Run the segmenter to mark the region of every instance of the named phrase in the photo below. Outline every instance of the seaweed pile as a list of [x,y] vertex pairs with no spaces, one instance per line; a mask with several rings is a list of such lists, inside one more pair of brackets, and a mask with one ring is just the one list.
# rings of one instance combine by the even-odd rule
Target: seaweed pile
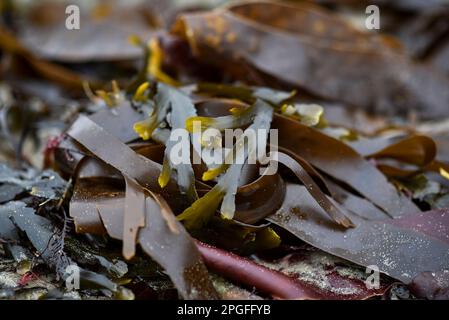
[[[0,297],[21,299],[27,291],[40,298],[197,299],[449,299],[449,127],[446,120],[449,101],[449,77],[430,57],[443,53],[449,29],[428,30],[419,49],[406,40],[412,36],[391,23],[386,34],[361,32],[341,15],[341,9],[358,11],[358,6],[348,1],[318,1],[321,5],[303,1],[292,3],[262,1],[238,2],[207,10],[174,10],[157,3],[124,11],[110,7],[106,18],[95,24],[105,48],[79,33],[75,39],[80,43],[67,51],[51,25],[38,25],[16,35],[5,26],[0,27],[0,46],[5,76],[2,99],[2,135],[9,144],[5,148],[5,159],[15,159],[16,170],[5,164],[0,165]],[[424,12],[399,0],[397,6],[385,4],[388,17],[412,16],[414,21],[445,21],[449,10],[443,2]],[[53,124],[59,134],[48,141],[41,157],[45,171],[34,169],[25,155],[26,138]],[[114,13],[129,23],[131,48],[123,49],[110,33]],[[80,269],[81,290],[73,292],[64,287],[69,267],[75,265]],[[183,138],[187,140],[188,154],[179,162],[176,142]],[[242,132],[229,142],[220,135],[230,129]],[[367,280],[373,271],[380,271],[379,283],[369,286]],[[217,163],[209,160],[215,156],[243,160]],[[40,46],[34,37],[48,37],[46,46]],[[41,79],[44,89],[29,79]],[[142,57],[140,66],[128,63]],[[251,129],[265,134],[252,137]],[[114,79],[110,87],[105,80]]]

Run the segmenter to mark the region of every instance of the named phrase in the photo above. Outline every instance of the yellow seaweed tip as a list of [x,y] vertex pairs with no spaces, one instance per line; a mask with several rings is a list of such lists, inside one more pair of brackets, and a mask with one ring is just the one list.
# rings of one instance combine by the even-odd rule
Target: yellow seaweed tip
[[150,126],[149,119],[147,120],[141,121],[134,124],[133,127],[134,131],[144,140],[146,140],[150,139],[152,132],[150,128]]
[[449,172],[444,169],[445,168],[440,167],[439,171],[440,175],[446,179],[448,179],[449,181]]
[[144,102],[146,99],[145,92],[149,87],[149,82],[144,82],[138,87],[133,97],[133,100],[139,102]]
[[212,169],[210,169],[207,171],[203,173],[202,178],[203,181],[208,181],[213,179],[223,172],[223,170],[222,166]]

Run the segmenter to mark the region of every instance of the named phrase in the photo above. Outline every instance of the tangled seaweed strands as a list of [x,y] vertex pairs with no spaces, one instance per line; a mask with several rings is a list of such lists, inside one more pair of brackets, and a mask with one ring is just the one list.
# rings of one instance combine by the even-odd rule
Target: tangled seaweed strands
[[[254,136],[249,135],[246,142],[245,137],[248,131],[255,130],[269,130],[273,112],[272,108],[268,104],[261,100],[257,100],[252,108],[258,111],[254,117],[253,122],[237,140],[231,152],[229,152],[223,164],[213,169],[210,169],[203,174],[202,179],[206,181],[216,177],[223,172],[223,175],[218,180],[216,185],[202,198],[198,200],[190,207],[177,217],[180,221],[184,221],[186,227],[198,228],[210,219],[215,213],[216,209],[222,200],[220,212],[225,219],[233,219],[236,210],[235,197],[237,193],[238,184],[245,166],[241,163],[230,164],[233,158],[242,159],[245,163],[249,157],[255,156],[257,142],[254,140]],[[266,145],[266,137],[262,144],[259,143],[258,147],[264,150]],[[190,118],[186,124],[188,126]]]
[[[102,159],[108,164],[120,169],[121,172],[125,173],[154,192],[159,192],[167,198],[175,212],[179,212],[183,205],[187,204],[177,190],[177,188],[171,188],[167,187],[163,189],[155,183],[160,172],[160,164],[143,157],[137,154],[130,148],[122,143],[102,129],[95,123],[84,117],[75,123],[71,130],[69,130],[69,134],[75,136],[77,140],[93,153],[93,155]],[[272,180],[270,177],[260,179],[253,185],[250,184],[245,187],[240,197],[240,201],[246,212],[256,211],[257,206],[263,206],[257,201],[251,205],[255,198],[254,191],[261,190],[273,190],[282,197],[282,185],[274,176]],[[114,145],[122,151],[117,154],[101,148],[105,145]],[[280,205],[279,201],[275,201],[264,209],[271,208],[266,214],[267,215],[275,211]],[[207,190],[211,187],[197,181],[198,186],[203,190]],[[275,182],[275,186],[266,184],[272,181]],[[89,139],[93,134],[96,139]],[[155,148],[160,151],[162,148]],[[172,181],[169,186],[173,185]],[[276,206],[272,205],[275,202]]]
[[[308,173],[322,181],[319,174],[312,168],[314,167],[337,180],[347,184],[385,212],[386,217],[395,217],[420,211],[414,203],[403,195],[395,192],[395,188],[380,171],[349,146],[343,142],[327,135],[314,128],[306,126],[291,118],[275,113],[273,122],[271,127],[278,130],[279,138],[279,148],[300,163]],[[233,116],[220,117],[226,106],[218,104],[210,104],[206,107],[202,105],[203,112],[219,117],[212,119],[208,117],[208,123],[226,119]],[[420,140],[414,139],[414,144],[419,143],[415,147],[419,149]],[[428,159],[435,155],[430,152],[425,155]],[[325,183],[320,183],[320,186],[327,190]]]
[[[317,133],[319,132],[310,128],[306,128],[303,126],[298,127],[300,128],[299,132],[305,132],[309,140],[311,136],[315,138],[313,139],[317,139],[320,140],[316,137],[323,135]],[[340,155],[342,150],[345,150],[345,148],[343,148],[344,144],[334,139],[333,138],[332,142],[335,146],[331,149],[327,150],[340,150]],[[289,124],[289,130],[294,128],[298,131],[297,127],[293,126],[294,121],[291,121],[287,124]],[[356,153],[347,151],[344,151],[348,153],[349,153],[350,157],[354,158]],[[361,160],[356,160],[359,161],[364,161],[363,158],[356,156]],[[309,146],[313,147],[313,144],[310,144],[310,140],[309,142]],[[364,211],[363,208],[366,208],[362,206],[360,210]],[[298,152],[301,152],[301,149],[299,149]],[[426,158],[430,158],[427,155]],[[101,144],[101,142],[96,141]],[[338,148],[337,146],[336,148],[337,144],[338,142]],[[282,221],[281,226],[283,226]],[[346,147],[346,150],[348,150],[347,147]],[[420,140],[422,139],[418,139],[418,141]],[[308,155],[306,152],[306,156]],[[315,162],[317,161],[319,160],[315,160]],[[360,264],[364,264],[363,262]],[[314,133],[314,135],[311,134]],[[299,237],[302,238],[302,236]]]
[[[340,251],[334,253],[333,249],[328,247],[329,243],[326,244],[326,241],[331,241],[332,243],[336,242],[334,238],[330,238],[321,244],[317,240],[318,238],[314,236],[311,238],[307,235],[314,229],[309,226],[309,223],[320,220],[319,216],[322,216],[321,212],[322,208],[317,210],[317,202],[310,197],[299,204],[295,205],[286,211],[290,215],[278,219],[277,214],[270,217],[271,221],[286,229],[291,231],[301,239],[306,240],[308,243],[310,240],[313,245],[324,249],[324,250],[338,255]],[[323,183],[324,185],[328,184],[329,185],[322,190],[331,189],[333,194],[337,189],[339,196],[341,201],[341,196],[343,196],[344,201],[342,202],[352,210],[355,208],[354,212],[359,213],[363,216],[367,214],[366,219],[379,219],[380,214],[381,219],[385,219],[385,212],[382,213],[382,210],[378,209],[374,210],[373,211],[374,207],[367,210],[368,208],[369,202],[365,200],[349,193],[347,191],[343,192],[334,186],[334,183],[330,184],[328,180],[324,181],[322,177],[316,182],[319,182],[320,187],[323,188]],[[300,125],[299,128],[293,120],[289,120],[287,129],[292,130],[296,130],[296,132],[301,132],[307,139],[303,140],[307,142],[308,148],[314,150],[314,144],[310,142],[315,140],[322,141],[318,138],[324,136],[316,130]],[[340,150],[335,153],[341,155],[342,149],[346,155],[353,161],[363,162],[366,163],[362,157],[358,156],[356,152],[352,151],[348,151],[351,150],[341,142],[331,138],[331,140],[333,147],[328,149],[328,151],[334,152],[334,150]],[[412,150],[421,150],[425,152],[422,155],[416,158],[416,161],[422,163],[426,163],[431,160],[432,156],[432,148],[426,147],[428,143],[424,143],[423,148],[420,147],[420,143],[424,141],[428,141],[428,139],[412,139],[411,141],[415,144]],[[387,261],[387,265],[383,266],[383,271],[387,270],[388,273],[395,274],[397,278],[401,279],[401,274],[397,273],[388,269],[388,265],[393,266],[399,270],[408,270],[409,266],[401,260],[396,261],[392,264]],[[320,158],[311,158],[310,156],[312,155],[316,157],[320,154],[315,152],[316,153],[311,154],[309,149],[308,152],[310,153],[304,153],[302,149],[292,149],[282,148],[283,152],[286,149],[287,153],[290,153],[292,157],[296,159],[300,159],[299,155],[295,157],[295,151],[300,153],[303,157],[304,155],[314,161],[314,163],[320,163]],[[423,249],[425,247],[421,246],[416,246],[414,251],[405,251],[407,258],[405,259],[410,259],[417,255],[421,255],[426,256],[427,253],[433,254],[431,250]],[[324,228],[331,228],[332,232],[338,233],[337,237],[341,237],[344,239],[342,243],[349,243],[348,240],[345,240],[345,236],[349,236],[341,231],[343,230],[336,229],[327,223],[317,223]],[[301,191],[301,192],[290,185],[287,185],[287,194],[286,205],[288,205],[288,201],[291,201],[291,190],[296,190],[296,195],[294,199],[298,200],[298,193],[300,196],[304,192],[309,193],[305,190]],[[349,260],[354,261],[362,265],[365,265],[367,260],[362,256],[352,256],[348,253],[349,255],[344,254],[342,257]],[[295,227],[295,223],[299,218],[301,221],[301,225],[308,225],[306,229],[304,234],[300,233],[303,231],[296,232],[298,231],[289,227],[291,226]],[[358,217],[351,214],[350,216],[354,221],[357,226],[355,229],[356,231],[361,225],[364,229],[365,222]],[[432,269],[439,270],[441,260],[429,259],[425,260],[433,264],[429,267]],[[93,143],[98,146],[97,148],[103,148],[100,146],[104,145],[101,137],[97,135],[98,141],[86,140],[89,144]],[[306,171],[310,174],[316,179],[321,175],[315,171],[311,171],[309,167],[305,166]],[[102,214],[102,218],[106,225],[114,225],[107,222],[107,211],[103,210]],[[309,216],[309,214],[318,215],[311,220],[312,221],[305,220],[301,217]],[[119,238],[122,236],[123,228],[119,226],[119,230],[114,237]],[[119,221],[123,215],[123,211],[118,210],[115,214]],[[422,240],[421,244],[424,243],[433,244],[432,240],[422,238],[421,235]],[[420,271],[418,267],[417,269],[410,273],[409,273],[412,278],[414,276]],[[134,163],[136,161],[128,161],[123,169],[126,171],[130,171],[126,168],[130,163]],[[134,169],[141,173],[148,172],[140,168],[134,168]],[[158,171],[151,177],[153,177],[156,182],[159,171]],[[442,246],[436,245],[430,245],[430,247],[437,249]],[[149,181],[136,176],[139,180],[144,181],[148,183]],[[327,166],[329,164],[321,159],[321,163]],[[391,148],[388,156],[393,156],[395,152],[391,152]],[[375,260],[374,264],[382,263],[382,261]],[[153,161],[153,166],[160,166]],[[297,210],[298,206],[301,208],[299,213]],[[400,147],[396,152],[403,150]],[[308,202],[313,201],[313,206]],[[330,231],[322,231],[327,234]],[[111,132],[115,132],[114,127]],[[284,135],[284,139],[286,139],[287,135]],[[307,163],[307,161],[303,160],[303,163]],[[366,188],[364,192],[369,192]],[[370,241],[370,243],[375,243],[375,241]],[[82,131],[81,127],[77,129]],[[371,197],[371,193],[367,195]],[[401,233],[401,237],[405,235]],[[356,183],[356,180],[351,180]],[[325,169],[324,171],[326,174],[327,172]],[[383,248],[381,245],[379,249]],[[123,113],[123,110],[119,111]],[[120,134],[124,134],[122,131]],[[327,137],[324,141],[330,137]],[[415,212],[411,212],[412,215]],[[416,252],[417,249],[420,252]],[[422,249],[425,252],[421,252]],[[99,221],[101,227],[101,220],[100,222]],[[307,228],[310,230],[306,231]],[[130,150],[129,148],[125,150]],[[96,216],[96,211],[94,211]],[[142,163],[142,165],[146,165]],[[421,160],[417,159],[420,158]]]
[[[105,224],[113,217],[119,218],[111,226],[115,231],[111,232],[113,236],[124,241],[124,252],[127,258],[131,258],[134,253],[134,248],[137,241],[148,254],[165,269],[182,296],[187,299],[199,299],[216,298],[217,295],[208,277],[206,269],[202,263],[190,237],[181,224],[177,222],[169,207],[160,195],[155,195],[151,190],[160,190],[157,180],[161,169],[159,165],[152,161],[136,154],[127,146],[123,144],[87,117],[81,116],[77,121],[78,125],[69,130],[68,134],[76,140],[84,145],[99,158],[120,171],[127,181],[127,199],[121,208],[117,203],[114,207],[95,208],[94,215],[100,213]],[[104,139],[108,139],[108,145],[121,146],[120,158],[114,157],[100,145],[92,146],[92,136],[99,138],[96,143],[103,143]],[[135,164],[131,167],[147,170],[143,172],[129,171],[129,163]],[[140,214],[144,215],[145,222],[143,226]],[[149,181],[148,177],[154,177],[153,181]],[[132,201],[131,197],[139,201]],[[126,161],[132,159],[131,163]],[[132,214],[137,212],[138,216]],[[112,151],[117,152],[117,148]]]
[[[170,184],[162,190],[153,177],[160,174],[160,164],[136,155],[135,153],[117,139],[110,136],[104,136],[101,134],[95,134],[96,139],[89,139],[93,135],[87,134],[84,136],[82,144],[86,144],[88,149],[94,152],[88,152],[95,157],[95,152],[100,152],[97,156],[107,159],[107,164],[115,163],[114,166],[120,166],[121,170],[134,178],[148,188],[157,192],[161,192],[170,203],[174,211],[177,212],[188,204],[173,186],[174,181],[170,180]],[[278,179],[272,179],[267,176],[254,181],[254,185],[249,184],[240,188],[242,192],[238,194],[239,202],[246,212],[247,217],[257,212],[258,206],[263,207],[265,211],[265,216],[273,212],[279,207],[282,200],[282,186]],[[112,132],[122,140],[131,140],[125,130],[121,130],[122,126],[116,127],[112,124],[116,123],[118,117],[112,117],[109,112],[101,112],[90,117],[97,123],[99,123],[107,130],[101,130],[102,133]],[[258,195],[253,192],[258,190],[266,190],[266,193],[272,201],[269,206],[264,206],[260,201],[256,201]],[[115,110],[120,115],[133,114],[129,106],[125,105]],[[115,145],[122,151],[118,153],[106,150],[101,150],[102,146],[110,144]],[[89,125],[85,127],[79,121],[74,129],[81,133],[90,131]],[[197,188],[204,191],[210,189],[210,186],[196,180]],[[64,146],[74,151],[78,147],[71,142],[69,146]],[[273,185],[267,184],[272,181],[276,183]],[[270,194],[269,190],[273,190],[274,194]],[[279,195],[278,200],[275,195]],[[72,163],[72,167],[76,164]]]
[[[273,296],[277,296],[285,298],[307,298],[314,297],[311,293],[306,294],[302,289],[298,289],[298,286],[287,277],[278,273],[269,271],[269,274],[273,273],[273,274],[278,276],[285,283],[286,287],[283,291],[275,292],[277,291],[271,292]],[[267,280],[257,280],[257,276],[253,285],[260,289],[263,293],[274,289],[267,286]],[[259,274],[264,274],[268,272],[265,268],[258,266],[254,264],[250,264],[258,271]],[[77,133],[72,130],[68,132],[71,136],[80,141],[84,141],[82,137]],[[114,233],[115,237],[120,237],[120,231]],[[141,241],[142,244],[147,243],[144,237]],[[78,121],[87,121],[87,118],[82,118]],[[107,219],[103,218],[104,223],[107,223]],[[223,269],[218,268],[218,271],[223,272]],[[236,270],[242,270],[238,266]],[[128,194],[129,184],[127,188],[127,192]],[[104,210],[100,208],[100,213]],[[117,225],[113,228],[117,230]],[[135,184],[134,187],[139,188]],[[135,205],[132,209],[136,209]],[[83,128],[87,128],[84,125]],[[90,132],[92,130],[86,130]],[[95,126],[92,122],[91,124]],[[124,220],[126,223],[126,218]],[[95,135],[98,137],[98,134]],[[232,279],[236,279],[235,277]],[[126,211],[125,214],[126,217]]]
[[[341,210],[337,208],[333,203],[329,201],[316,185],[315,185],[313,181],[303,169],[299,174],[297,168],[298,166],[296,165],[293,171],[300,175],[299,176],[301,181],[305,183],[311,193],[316,199],[318,203],[322,204],[325,209],[331,216],[335,217],[336,222],[341,224],[346,227],[350,227],[352,224],[341,214]],[[284,162],[287,162],[290,167],[294,166],[295,160],[292,159],[288,160],[288,156],[284,155]],[[246,214],[247,215],[239,215],[243,221],[250,221],[247,219],[252,219],[250,215]],[[271,213],[267,211],[265,215],[269,215]],[[80,128],[84,128],[82,125],[78,124]],[[135,177],[139,174],[134,173]],[[84,140],[84,143],[87,143],[87,140]],[[124,168],[122,165],[122,169]],[[106,143],[105,141],[102,142]],[[204,187],[208,188],[207,186]],[[301,168],[301,166],[298,167]]]
[[[321,177],[308,162],[300,157],[295,153],[291,152],[293,158],[288,155],[289,150],[285,148],[276,146],[270,146],[274,149],[279,148],[286,152],[271,152],[270,158],[275,160],[287,166],[306,187],[310,193],[336,223],[346,228],[355,226],[345,215],[342,208],[340,208],[330,199],[328,199],[321,189],[310,175],[313,175],[321,180],[321,185],[327,189],[326,185]],[[235,115],[220,116],[215,118],[207,117],[197,117],[189,119],[186,124],[187,130],[192,131],[191,125],[193,121],[198,120],[210,127],[211,123],[213,128],[222,128],[229,127],[236,128],[250,124],[251,118],[251,113],[260,114],[257,108],[263,102],[260,99],[259,102],[243,110],[240,109]],[[213,114],[223,112],[225,105],[213,104],[208,107],[203,106],[201,111]],[[240,221],[248,223],[250,222],[255,223],[250,215],[237,214],[237,217]],[[203,178],[210,172],[212,173],[222,168],[219,167],[204,173]],[[226,88],[228,92],[233,92],[233,88],[229,86]],[[282,95],[282,99],[277,102],[281,102],[287,98],[287,95]],[[254,90],[255,95],[262,90]],[[223,125],[225,122],[226,126]]]
[[[162,83],[158,83],[158,90],[155,99],[156,108],[164,108],[159,105],[166,105],[170,112],[170,117],[172,128],[172,130],[180,129],[184,128],[185,122],[188,118],[196,115],[196,111],[189,97],[182,93],[182,92]],[[165,156],[163,162],[163,166],[161,174],[158,181],[162,188],[167,184],[170,179],[171,173],[175,172],[177,177],[177,182],[180,189],[181,193],[186,193],[191,203],[198,199],[197,192],[195,186],[195,178],[193,168],[191,164],[179,164],[175,166],[170,158],[170,154],[175,143],[170,138],[166,143]]]

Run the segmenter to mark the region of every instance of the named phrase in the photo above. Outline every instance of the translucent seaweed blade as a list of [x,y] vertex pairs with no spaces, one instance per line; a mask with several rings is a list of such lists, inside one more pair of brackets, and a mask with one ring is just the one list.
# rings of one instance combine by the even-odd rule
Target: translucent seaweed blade
[[174,88],[162,83],[158,83],[158,92],[155,98],[156,104],[164,105],[171,104],[172,112],[172,116],[171,120],[172,124],[172,128],[184,128],[185,122],[187,118],[197,116],[196,110],[191,100],[188,96],[178,89]]
[[177,174],[178,184],[181,190],[186,193],[189,200],[193,203],[198,197],[195,186],[195,177],[194,172],[190,164],[180,164],[177,168]]
[[[249,156],[254,157],[254,153],[257,145],[257,148],[265,151],[266,143],[266,139],[257,139],[258,135],[269,130],[273,113],[273,109],[267,104],[261,100],[259,100],[250,108],[252,109],[250,113],[255,115],[254,123],[246,129],[241,137],[239,137],[234,146],[232,151],[228,153],[223,164],[218,167],[209,170],[204,173],[202,179],[205,181],[211,180],[226,171],[226,170],[233,161],[233,159],[245,159]],[[244,143],[246,139],[248,143]]]
[[233,164],[228,170],[225,177],[222,178],[225,183],[221,182],[226,190],[225,196],[224,196],[220,211],[223,217],[227,219],[232,219],[234,215],[235,211],[235,198],[239,184],[238,184],[243,166],[244,165]]
[[[212,172],[226,172],[219,178],[215,187],[204,196],[196,201],[193,205],[185,210],[178,218],[181,222],[182,220],[188,229],[198,229],[205,225],[214,214],[222,201],[221,212],[224,218],[233,219],[235,211],[235,196],[238,187],[242,169],[248,156],[256,152],[256,146],[265,149],[266,145],[266,140],[261,145],[257,146],[257,135],[253,135],[249,134],[249,139],[244,137],[246,133],[253,129],[256,133],[258,129],[269,130],[273,114],[273,109],[265,102],[258,100],[254,106],[256,110],[256,116],[252,125],[245,130],[244,134],[239,138],[234,146],[236,159],[244,160],[240,163],[236,163],[230,164],[226,171],[224,166]],[[245,140],[249,141],[245,144]]]
[[165,145],[169,139],[170,135],[170,130],[166,128],[158,128],[154,130],[152,136],[152,140],[161,144]]
[[[226,192],[220,211],[223,216],[228,219],[232,219],[235,212],[235,197],[239,184],[243,164],[247,162],[249,158],[256,159],[256,153],[259,148],[265,152],[267,135],[266,133],[270,127],[273,115],[273,109],[266,103],[261,100],[257,100],[255,107],[257,114],[253,124],[245,130],[244,135],[240,137],[236,143],[236,152],[241,153],[240,155],[236,153],[236,159],[243,159],[244,163],[240,164],[237,163],[230,166],[223,178]],[[264,139],[258,139],[258,136],[264,132]],[[245,137],[247,137],[247,140],[245,144]],[[219,184],[222,183],[220,179]],[[255,134],[251,134],[252,131]]]
[[198,199],[198,197],[195,186],[195,178],[193,169],[190,164],[183,164],[183,163],[173,166],[170,160],[170,156],[166,154],[164,155],[163,166],[162,171],[158,179],[159,185],[163,188],[167,185],[171,177],[173,172],[175,173],[178,185],[181,193],[186,194],[188,198],[191,203]]
[[155,97],[156,105],[166,108],[170,110],[170,124],[172,130],[168,140],[165,142],[166,148],[164,156],[164,165],[163,171],[164,175],[161,174],[159,182],[166,185],[173,171],[177,172],[177,182],[181,192],[187,194],[188,198],[193,202],[198,198],[195,186],[195,178],[193,168],[190,159],[190,153],[191,135],[187,137],[188,141],[187,145],[182,151],[186,153],[183,157],[183,161],[181,164],[175,163],[171,157],[173,156],[173,149],[178,141],[176,139],[176,134],[172,134],[178,129],[183,129],[187,118],[196,116],[196,110],[189,97],[180,91],[165,84],[159,82],[158,87],[158,92]]

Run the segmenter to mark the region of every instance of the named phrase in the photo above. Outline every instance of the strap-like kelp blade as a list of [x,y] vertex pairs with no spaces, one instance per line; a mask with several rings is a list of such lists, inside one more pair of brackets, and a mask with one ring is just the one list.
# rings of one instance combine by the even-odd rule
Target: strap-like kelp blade
[[138,183],[152,191],[167,195],[167,198],[174,209],[179,209],[182,204],[186,205],[186,199],[178,191],[176,183],[171,180],[165,188],[161,189],[157,181],[161,171],[161,165],[136,153],[129,147],[107,132],[93,121],[84,116],[80,116],[68,131],[67,134],[77,141],[97,157],[106,163],[112,166],[125,175],[135,179]]
[[194,244],[193,240],[183,227],[176,219],[166,203],[156,202],[148,196],[146,205],[148,209],[146,213],[146,218],[150,224],[139,233],[139,241],[143,250],[153,257],[158,263],[162,265],[184,297],[188,299],[218,299],[217,294],[209,279],[209,275],[203,263],[199,252]]
[[133,123],[144,120],[148,115],[143,112],[138,112],[129,102],[125,102],[121,105],[117,106],[112,109],[108,108],[103,109],[89,116],[89,118],[100,126],[106,131],[121,141],[126,143],[138,139],[138,134],[133,129]]
[[342,142],[326,135],[313,128],[305,126],[296,121],[280,115],[275,114],[272,126],[273,129],[278,129],[279,145],[289,151],[297,154],[315,167],[329,175],[347,184],[388,213],[390,216],[395,217],[411,213],[419,212],[419,209],[408,199],[402,195],[389,183],[384,175],[354,150]]
[[441,209],[429,212],[425,212],[416,214],[415,215],[402,217],[398,219],[390,220],[389,223],[396,226],[404,228],[413,230],[426,235],[447,243],[449,245],[449,209]]
[[[201,261],[198,251],[194,245],[192,240],[181,224],[177,222],[175,218],[162,214],[160,205],[148,196],[144,196],[145,219],[146,223],[145,227],[140,228],[137,239],[143,250],[164,268],[183,297],[187,299],[198,299],[216,298],[216,294],[208,279],[208,275]],[[84,216],[83,220],[75,220],[78,230],[86,230],[83,225],[84,221],[89,221],[92,225],[88,226],[91,233],[95,231],[100,232],[105,229],[108,235],[122,241],[124,228],[123,219],[125,208],[125,191],[118,191],[114,185],[118,182],[101,180],[97,181],[104,197],[89,197],[82,199],[78,198],[71,201],[81,202],[83,205],[71,206],[71,214],[76,217]],[[135,184],[133,188],[139,189],[143,195],[144,190]],[[135,203],[132,208],[136,209],[143,204]],[[168,206],[163,203],[165,211]]]
[[272,153],[273,157],[277,158],[277,161],[281,163],[291,170],[295,175],[304,185],[308,191],[324,211],[337,223],[342,226],[347,228],[354,227],[354,225],[351,220],[347,217],[341,207],[337,206],[336,203],[326,196],[312,178],[300,164],[291,157],[281,152]]
[[[424,271],[432,271],[437,272],[448,268],[449,254],[449,246],[447,242],[443,242],[435,237],[430,237],[411,228],[404,228],[405,222],[401,223],[400,227],[391,223],[392,219],[379,221],[367,221],[349,212],[350,218],[357,226],[356,228],[346,229],[339,228],[316,203],[304,187],[290,183],[287,187],[287,194],[282,208],[275,214],[271,216],[268,220],[289,231],[302,240],[322,250],[363,266],[375,265],[383,272],[401,281],[408,283],[416,276]],[[436,212],[428,212],[429,216],[435,213],[438,223],[432,233],[441,225],[448,225],[444,216],[447,212]],[[414,221],[415,215],[408,215],[404,217],[405,221]]]
[[410,136],[394,137],[389,138],[383,137],[367,139],[361,139],[354,142],[350,143],[351,147],[363,156],[367,157],[380,159],[385,158],[395,159],[402,162],[412,164],[419,166],[425,166],[431,163],[435,159],[437,150],[435,142],[430,137],[419,135],[414,135]]
[[[307,127],[292,119],[275,114],[272,128],[278,130],[279,144],[279,150],[294,158],[318,183],[323,190],[327,191],[326,183],[321,176],[310,164],[351,186],[381,208],[387,211],[390,216],[400,216],[402,206],[405,212],[420,211],[409,200],[397,193],[393,186],[389,184],[381,172],[341,141],[328,136],[313,128]],[[412,142],[418,151],[423,151],[424,163],[432,158],[432,144],[430,138],[419,136],[423,138],[415,138]],[[200,105],[210,113],[226,113],[225,104]],[[206,118],[210,121],[233,116],[224,116],[216,118]],[[354,172],[354,165],[365,171]]]
[[[104,229],[97,221],[101,218],[95,213],[83,214],[89,209],[85,207],[85,200],[90,199],[98,202],[105,203],[111,202],[111,205],[115,205],[113,195],[124,190],[125,186],[122,175],[119,171],[99,160],[88,156],[83,159],[78,165],[75,173],[77,178],[74,187],[73,195],[70,203],[71,215],[75,219],[77,232],[105,233]],[[284,197],[285,189],[284,182],[279,174],[261,176],[238,188],[236,196],[236,214],[235,219],[246,223],[255,223],[261,220],[265,217],[275,212],[281,205]],[[162,162],[164,146],[160,145],[144,143],[139,143],[130,145],[136,152],[146,157],[158,162]],[[196,181],[198,187],[202,195],[211,189],[209,185]]]
[[[69,131],[69,135],[80,143],[100,159],[120,171],[125,178],[127,185],[127,196],[133,195],[131,199],[125,199],[124,207],[120,207],[116,202],[114,207],[109,206],[110,210],[117,208],[121,209],[121,219],[115,220],[114,229],[120,226],[122,240],[125,236],[124,226],[136,228],[142,224],[141,214],[144,214],[145,228],[141,228],[138,238],[144,250],[167,270],[172,280],[185,298],[197,298],[216,297],[215,291],[209,281],[206,269],[201,261],[194,245],[188,234],[176,220],[171,210],[164,201],[162,209],[150,196],[142,197],[145,191],[141,185],[157,191],[162,191],[156,181],[160,171],[160,165],[136,153],[130,148],[112,136],[91,120],[81,115]],[[127,211],[136,214],[137,220],[128,224],[126,215]],[[167,219],[171,219],[170,225],[176,225],[178,232],[168,232]],[[133,251],[128,244],[123,250],[128,257],[132,256]],[[161,210],[170,210],[168,218],[162,215]],[[93,213],[98,210],[101,216],[102,209],[94,205],[95,210],[89,210]],[[86,214],[87,210],[81,213],[70,213],[74,216]],[[169,244],[177,246],[170,249]],[[167,262],[166,257],[173,258]],[[134,229],[131,236],[137,233]],[[89,200],[84,204],[89,206]],[[116,236],[120,232],[114,232]]]
[[248,224],[253,224],[260,221],[271,213],[276,212],[280,207],[284,199],[285,191],[285,184],[282,178],[278,173],[274,175],[264,175],[250,183],[239,187],[236,196],[236,212],[233,219]]
[[125,204],[123,218],[123,256],[127,259],[131,259],[135,254],[135,248],[138,232],[139,234],[139,229],[145,226],[145,215],[146,209],[145,198],[145,194],[142,189],[134,179],[124,176],[126,184],[125,197]]
[[354,194],[346,190],[331,180],[327,179],[326,184],[329,188],[331,190],[332,198],[342,205],[345,209],[350,211],[367,220],[379,220],[390,219],[389,217],[384,214],[386,213],[376,206],[371,202],[364,198]]
[[[98,206],[111,204],[111,206],[115,206],[117,195],[124,192],[124,185],[122,181],[118,179],[111,179],[101,178],[99,179],[78,179],[74,187],[73,194],[71,199],[69,208],[70,216],[73,218],[76,232],[81,233],[103,234],[110,233],[110,231],[107,224],[102,225],[102,220],[96,207],[90,205],[95,202]],[[115,239],[114,235],[110,235]],[[122,231],[121,229],[120,236]]]
[[[304,174],[307,174],[313,177],[312,183],[316,183],[319,187],[313,189],[315,193],[320,192],[321,188],[326,194],[331,195],[327,183],[322,176],[306,159],[302,158],[296,150],[302,150],[299,145],[292,150],[284,147],[281,143],[279,146],[271,146],[271,148],[277,148],[284,153],[291,157],[305,170]],[[342,192],[338,192],[339,196],[339,201],[344,202],[351,206],[351,209],[363,216],[379,219],[379,214],[383,214],[383,218],[387,218],[388,216],[369,202],[339,188]],[[199,105],[199,113],[205,113],[209,116],[219,116],[223,114],[227,114],[229,107],[226,105],[230,102],[217,100],[217,103],[207,103]],[[252,221],[258,215],[243,215],[237,214],[236,217],[242,221],[247,222]],[[302,125],[293,120],[288,119],[290,124],[293,125],[299,124],[300,128],[306,128]],[[339,146],[343,145],[343,147],[347,149],[342,142],[334,139],[334,143]],[[309,180],[305,181],[304,178],[302,181],[306,186],[310,186]],[[282,132],[285,128],[279,125],[278,132]],[[320,135],[321,133],[313,129],[309,129]],[[320,197],[316,197],[317,201],[321,201]],[[365,161],[360,156],[359,161]],[[285,140],[290,131],[284,136]],[[275,119],[282,116],[275,115]],[[319,140],[321,136],[313,138]],[[329,205],[327,208],[334,207],[333,205]],[[206,118],[209,119],[221,119],[219,118]],[[370,210],[365,210],[366,205]],[[328,203],[327,198],[324,202]],[[310,148],[307,144],[305,147]],[[231,116],[223,116],[227,118]],[[262,212],[259,216],[263,216]],[[366,163],[371,168],[372,166]],[[340,149],[336,147],[333,149]],[[310,145],[314,146],[311,142]],[[381,178],[385,181],[383,177]]]

